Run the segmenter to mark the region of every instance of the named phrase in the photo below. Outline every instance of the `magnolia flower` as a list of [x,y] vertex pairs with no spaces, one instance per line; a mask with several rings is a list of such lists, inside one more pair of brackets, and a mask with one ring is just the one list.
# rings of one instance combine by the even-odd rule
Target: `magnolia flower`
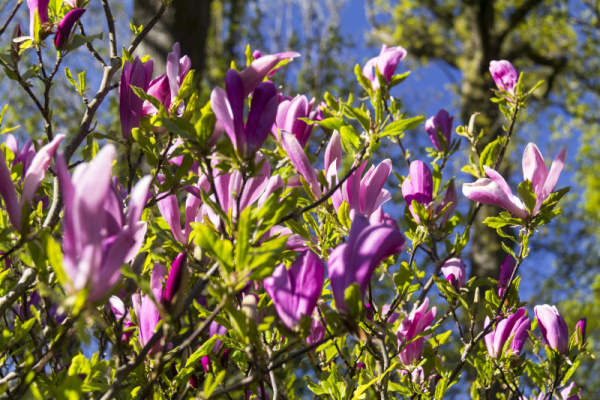
[[300,56],[300,54],[295,52],[284,52],[271,55],[260,55],[259,57],[255,57],[254,61],[240,73],[243,84],[243,96],[246,97],[260,85],[267,76],[270,77],[278,70],[277,65],[286,60],[292,60],[295,58]]
[[[489,178],[482,178],[473,183],[463,185],[463,194],[471,200],[486,204],[496,205],[505,209],[518,218],[527,219],[530,215],[521,200],[513,194],[505,179],[496,171],[484,165],[484,170]],[[533,190],[537,198],[533,213],[535,217],[543,203],[554,189],[564,165],[566,157],[566,150],[562,149],[554,160],[549,172],[545,164],[542,156],[535,144],[531,143],[526,146],[523,156],[523,169],[524,179],[532,182]]]
[[[227,329],[213,320],[209,326],[209,339],[216,335],[222,336],[226,336],[228,331]],[[208,371],[210,364],[210,360],[209,356],[203,356],[201,359],[202,366],[205,371]],[[219,339],[217,339],[213,347],[213,353],[217,354],[223,345],[223,342]],[[221,361],[222,364],[225,364],[225,361],[229,354],[225,353]]]
[[490,64],[489,70],[498,88],[504,90],[509,93],[514,94],[514,88],[518,81],[519,75],[513,65],[509,61],[503,60],[498,61],[491,61]]
[[[492,357],[496,358],[501,356],[506,343],[510,340],[510,345],[507,350],[511,351],[512,355],[519,356],[528,337],[528,333],[531,329],[531,323],[526,314],[525,308],[519,308],[515,313],[499,322],[493,331],[484,337],[488,353]],[[487,317],[484,326],[488,326],[491,318]]]
[[178,305],[181,305],[184,298],[184,292],[187,287],[188,282],[186,280],[187,273],[186,260],[186,253],[180,253],[172,263],[162,297],[162,303],[169,309],[176,309]]
[[413,200],[427,207],[432,202],[433,190],[433,178],[429,168],[424,162],[417,160],[410,163],[409,175],[403,182],[401,188],[402,193],[412,215],[416,222],[420,224],[420,219],[413,209],[412,202]]
[[112,295],[109,299],[109,303],[112,311],[118,321],[123,320],[123,332],[121,337],[121,341],[126,342],[130,339],[133,334],[133,330],[129,330],[127,329],[136,326],[132,321],[131,317],[128,310],[127,310],[123,301],[119,297]]
[[30,36],[34,38],[35,17],[36,9],[39,17],[40,24],[48,23],[49,21],[48,9],[50,0],[27,0],[30,16]]
[[278,104],[277,92],[273,83],[269,82],[260,83],[253,92],[250,108],[246,122],[244,122],[244,100],[246,96],[243,77],[236,71],[232,69],[226,73],[225,80],[226,91],[218,87],[211,92],[211,105],[217,119],[222,124],[236,151],[243,158],[252,157],[262,146],[275,120]]
[[307,336],[306,341],[309,346],[319,342],[324,338],[326,330],[324,326],[320,320],[320,317],[313,315],[312,320],[309,336]]
[[[148,295],[141,295],[138,293],[133,296],[132,300],[134,304],[134,308],[139,325],[139,340],[142,347],[145,347],[155,333],[156,327],[161,319],[161,315],[152,298]],[[151,276],[150,286],[153,296],[157,303],[161,302],[163,298],[163,283],[166,273],[165,268],[159,264],[155,264],[152,271]],[[150,354],[154,353],[160,350],[160,343],[158,342],[150,349]]]
[[[354,219],[356,215],[360,214],[368,218],[374,217],[371,222],[380,222],[383,215],[381,205],[391,199],[391,194],[383,188],[392,170],[392,164],[390,159],[384,159],[377,167],[373,166],[363,175],[367,162],[363,162],[331,197],[332,203],[337,212],[345,201],[349,207],[350,218]],[[342,152],[341,137],[338,131],[334,131],[325,153],[325,170],[328,181],[331,187],[337,183],[337,172],[342,162]]]
[[397,334],[399,349],[402,349],[399,354],[401,362],[405,365],[410,365],[415,361],[420,359],[422,355],[423,347],[426,337],[421,337],[415,340],[412,340],[419,334],[427,330],[435,317],[436,313],[436,307],[432,307],[428,312],[429,303],[429,299],[426,297],[422,304],[418,307],[413,309],[411,313],[403,319],[398,328]]
[[346,312],[350,311],[345,302],[345,290],[354,283],[358,283],[361,296],[364,299],[368,284],[374,271],[381,261],[393,255],[397,254],[404,248],[405,240],[402,234],[396,229],[387,225],[371,225],[364,215],[358,214],[353,220],[347,242],[339,245],[332,252],[329,258],[328,267],[331,288],[337,309]]
[[313,168],[304,152],[303,148],[296,138],[290,133],[284,130],[281,134],[282,144],[287,153],[290,160],[300,174],[308,183],[315,198],[319,198],[322,194],[318,180]]
[[[180,88],[191,67],[191,59],[187,56],[181,57],[180,43],[174,43],[172,50],[167,56],[166,69],[166,73],[155,78],[150,82],[146,92],[156,98],[164,106],[166,110],[170,111],[176,98]],[[157,113],[158,109],[149,102],[145,101],[142,108],[142,116],[151,115]],[[183,112],[183,102],[177,105],[177,113],[180,114]]]
[[508,255],[505,260],[501,266],[498,281],[498,295],[501,299],[504,295],[505,291],[507,287],[516,265],[514,258],[510,255]]
[[137,56],[132,65],[129,61],[125,61],[122,72],[121,81],[119,87],[119,103],[121,123],[122,134],[125,139],[129,138],[133,128],[139,127],[142,115],[143,100],[137,96],[131,87],[135,86],[147,92],[150,83],[154,65],[152,60],[144,63]]
[[569,339],[568,328],[564,319],[559,313],[555,306],[545,305],[537,306],[534,309],[539,325],[543,337],[548,346],[559,353],[564,355],[568,353]]
[[285,326],[290,329],[294,329],[299,325],[302,316],[310,316],[314,310],[322,290],[325,272],[325,268],[319,257],[310,249],[298,255],[288,270],[284,264],[280,264],[274,271],[272,276],[263,280],[265,289],[273,301],[278,314]]
[[313,124],[310,125],[298,118],[307,118],[311,120],[315,120],[317,110],[313,111],[313,107],[315,102],[314,98],[308,101],[305,95],[299,95],[292,99],[286,99],[279,103],[275,124],[272,129],[272,133],[279,138],[278,130],[288,132],[295,136],[303,149],[306,145],[313,129]]
[[[20,200],[11,177],[11,172],[7,164],[4,152],[0,150],[0,195],[3,198],[9,218],[12,224],[19,233],[23,233],[22,223],[24,208],[29,206],[33,200],[36,192],[44,178],[54,155],[60,143],[64,139],[64,135],[57,135],[52,141],[40,149],[31,160],[25,171],[25,166]],[[30,152],[25,152],[25,158],[21,161],[26,163],[30,156]]]
[[466,266],[461,259],[457,258],[451,258],[445,262],[441,269],[442,272],[447,279],[452,275],[456,280],[458,285],[457,288],[464,287],[466,282]]
[[380,86],[375,70],[377,68],[388,84],[390,82],[399,62],[405,57],[407,53],[405,49],[399,46],[389,48],[385,45],[383,45],[379,56],[373,58],[368,61],[363,68],[362,72],[365,77],[370,80],[374,91],[377,90]]
[[81,17],[85,13],[86,9],[73,9],[65,15],[59,23],[56,31],[54,43],[57,49],[62,50],[67,43],[68,40],[74,25]]
[[[444,151],[448,149],[450,145],[451,138],[453,117],[450,117],[449,113],[442,108],[434,117],[430,117],[425,123],[425,128],[429,135],[434,147],[438,151]],[[445,146],[443,146],[438,137],[438,130],[445,137]]]
[[57,173],[65,204],[63,247],[63,265],[71,281],[66,289],[72,293],[88,287],[88,301],[94,302],[102,298],[117,282],[120,276],[120,267],[134,258],[142,245],[147,227],[146,223],[140,220],[147,198],[151,177],[147,176],[141,179],[131,191],[125,219],[120,205],[115,209],[113,200],[115,195],[111,188],[111,170],[115,155],[115,147],[108,143],[89,164],[84,163],[77,166],[71,179],[63,155],[57,157]]
[[192,231],[191,223],[196,221],[198,211],[202,203],[200,191],[208,193],[210,188],[210,184],[205,176],[200,176],[196,186],[188,187],[189,192],[187,196],[185,207],[185,226],[182,231],[180,220],[179,206],[176,195],[171,195],[164,198],[157,203],[160,213],[169,225],[175,239],[185,246],[187,246],[189,241],[189,237]]
[[577,323],[574,330],[575,332],[579,332],[579,334],[581,338],[581,342],[577,341],[576,340],[576,344],[581,345],[585,344],[586,342],[586,336],[587,318],[581,318]]
[[10,149],[14,155],[14,158],[11,164],[11,167],[20,163],[22,164],[22,173],[26,174],[31,163],[36,154],[33,144],[32,140],[28,139],[22,147],[19,146],[19,142],[12,134],[8,134],[6,138],[4,143],[6,147]]
[[442,217],[442,224],[445,224],[452,214],[457,207],[458,198],[456,188],[453,179],[448,187],[445,195],[442,201],[436,209],[436,213],[440,213],[447,205],[449,205],[448,209],[444,213]]

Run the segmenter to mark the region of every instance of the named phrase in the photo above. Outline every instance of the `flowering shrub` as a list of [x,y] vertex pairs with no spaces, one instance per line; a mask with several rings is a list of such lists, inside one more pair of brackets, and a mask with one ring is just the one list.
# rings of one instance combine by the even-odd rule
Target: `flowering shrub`
[[[442,109],[433,117],[407,116],[389,91],[409,76],[395,73],[407,52],[401,47],[383,48],[380,55],[354,69],[366,101],[357,101],[352,94],[325,94],[323,100],[291,95],[268,80],[300,54],[292,52],[266,55],[248,50],[247,65],[231,68],[204,104],[195,90],[190,62],[176,43],[166,61],[166,74],[154,76],[153,61],[134,53],[156,20],[144,27],[120,55],[108,0],[102,0],[109,33],[109,60],[96,52],[91,44],[100,37],[73,33],[74,25],[86,23],[85,2],[69,1],[48,13],[49,1],[28,0],[31,34],[25,37],[18,26],[9,54],[0,58],[8,78],[16,80],[35,104],[45,124],[45,139],[22,146],[8,134],[0,152],[1,235],[0,310],[2,317],[0,389],[8,398],[304,398],[311,394],[331,399],[443,398],[456,385],[476,398],[580,398],[571,378],[586,353],[586,318],[570,328],[554,305],[536,305],[535,312],[519,298],[519,268],[530,253],[530,240],[538,226],[549,224],[561,212],[557,205],[569,188],[555,189],[567,155],[562,149],[549,169],[535,144],[528,144],[523,155],[523,180],[514,193],[499,172],[516,133],[515,124],[531,93],[509,61],[493,61],[489,68],[497,87],[495,99],[505,118],[505,135],[480,143],[486,132],[474,132],[474,116],[468,125],[453,128],[454,118]],[[79,124],[68,136],[53,134],[51,87],[63,60],[87,49],[100,62],[104,80],[92,99],[73,78],[69,79],[87,106]],[[468,265],[463,261],[475,218],[485,202],[505,209],[484,222],[515,245],[502,244],[507,256],[495,279],[468,278]],[[98,106],[118,89],[121,131],[91,136]],[[412,130],[431,139],[428,157],[414,160],[404,133]],[[446,166],[452,157],[469,176],[460,196]],[[404,218],[399,220],[385,212],[395,191],[405,200]],[[375,162],[379,146],[390,143],[399,146],[401,157]],[[49,36],[53,34],[56,53],[54,67],[42,62]],[[24,72],[28,53],[37,54],[40,64]],[[461,376],[470,367],[474,371],[467,387]],[[114,168],[117,159],[127,167]]]

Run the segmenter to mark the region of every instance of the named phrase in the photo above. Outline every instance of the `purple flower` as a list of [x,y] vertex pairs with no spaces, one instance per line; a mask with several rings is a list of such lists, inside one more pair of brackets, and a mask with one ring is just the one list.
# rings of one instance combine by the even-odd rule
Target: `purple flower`
[[347,242],[340,245],[333,250],[329,258],[328,267],[332,290],[337,309],[346,312],[350,311],[345,302],[345,290],[354,283],[358,283],[361,295],[363,299],[373,272],[381,261],[400,252],[404,248],[405,240],[402,234],[396,229],[387,225],[371,225],[365,216],[358,214],[353,220]]
[[498,281],[498,295],[501,299],[503,297],[508,285],[510,279],[513,273],[513,271],[516,265],[514,258],[510,255],[508,255],[505,260],[501,266]]
[[453,180],[448,187],[445,195],[442,201],[436,209],[436,213],[441,212],[446,206],[450,204],[450,205],[442,217],[442,224],[445,224],[452,214],[457,207],[458,198],[456,188]]
[[205,176],[200,176],[197,185],[188,187],[189,192],[186,200],[185,209],[185,227],[182,231],[180,220],[179,206],[176,195],[170,195],[161,200],[157,203],[160,213],[169,225],[175,239],[185,246],[187,246],[189,241],[189,237],[192,231],[191,223],[196,221],[198,211],[202,203],[200,191],[208,193],[210,188],[210,184]]
[[39,16],[40,24],[49,23],[48,9],[50,0],[26,0],[29,8],[30,18],[30,36],[34,37],[35,15],[36,9]]
[[362,72],[365,77],[370,80],[374,91],[379,88],[379,82],[375,70],[376,67],[378,69],[388,83],[390,82],[399,62],[405,57],[407,53],[405,49],[399,46],[389,48],[385,45],[383,45],[379,56],[373,58],[368,61],[363,68]]
[[266,139],[275,120],[278,104],[277,92],[272,82],[261,82],[254,90],[248,116],[244,124],[244,100],[247,95],[244,90],[244,82],[241,75],[236,71],[232,69],[226,73],[225,82],[226,90],[216,87],[211,94],[211,104],[217,120],[220,121],[238,154],[243,158],[251,157],[259,150]]
[[[387,190],[383,188],[392,170],[392,164],[390,159],[384,159],[377,167],[373,166],[362,176],[364,170],[366,166],[366,161],[353,173],[331,197],[332,202],[337,212],[344,201],[348,204],[350,213],[350,218],[354,219],[356,215],[360,214],[368,218],[378,210],[386,202],[391,199],[391,195]],[[337,165],[338,159],[329,160],[333,165]]]
[[[216,192],[218,196],[222,210],[227,214],[231,211],[232,218],[236,219],[238,210],[237,204],[239,198],[239,208],[240,212],[257,201],[265,191],[270,181],[270,167],[264,156],[260,152],[255,155],[255,164],[262,164],[261,170],[254,176],[248,179],[242,191],[242,177],[238,169],[230,173],[223,173],[215,169],[214,171],[215,177],[214,177]],[[204,217],[208,218],[215,226],[219,226],[219,216],[208,206],[202,205],[195,222],[202,222]],[[215,199],[214,194],[210,198],[214,201]]]
[[424,344],[426,337],[421,337],[413,341],[416,336],[427,330],[430,326],[436,314],[436,307],[432,307],[428,312],[429,303],[429,299],[426,297],[422,304],[417,308],[413,308],[412,312],[401,321],[397,332],[398,344],[400,349],[405,344],[404,348],[400,351],[399,355],[401,362],[405,365],[409,365],[421,358]]
[[288,270],[284,264],[280,264],[275,270],[272,276],[265,279],[264,284],[265,289],[273,301],[278,314],[285,326],[290,329],[294,329],[299,325],[302,316],[310,316],[314,310],[322,290],[325,272],[325,268],[319,257],[312,250],[308,250],[299,254]]
[[126,342],[130,339],[133,334],[133,330],[126,330],[136,325],[132,321],[129,312],[125,307],[124,303],[119,297],[115,296],[111,296],[109,299],[109,303],[112,311],[118,321],[123,319],[123,332],[121,337],[121,341]]
[[[213,320],[209,327],[209,339],[216,335],[223,336],[227,336],[227,329]],[[210,365],[210,360],[209,356],[204,356],[201,360],[203,368],[207,372]],[[217,339],[213,348],[213,353],[217,354],[223,345],[223,342],[219,339]],[[224,358],[228,356],[226,352],[223,356]],[[222,365],[224,360],[222,358]]]
[[312,320],[311,327],[309,335],[306,339],[307,345],[312,345],[319,342],[324,338],[326,330],[324,326],[321,322],[319,317],[313,314]]
[[315,102],[314,98],[308,101],[305,95],[298,95],[290,100],[286,99],[279,103],[275,124],[272,129],[273,134],[277,137],[279,137],[278,131],[286,131],[295,136],[303,149],[307,143],[314,126],[313,124],[310,125],[298,118],[308,118],[314,121],[317,110],[313,111],[313,107]]
[[296,138],[290,133],[286,131],[282,131],[281,134],[282,144],[287,153],[290,160],[294,166],[309,185],[315,198],[319,198],[322,194],[318,180],[313,168],[304,152],[303,148]]
[[[139,325],[139,340],[142,347],[145,347],[155,333],[156,327],[161,319],[161,315],[152,298],[148,295],[144,295],[140,297],[139,293],[133,296],[134,307]],[[159,264],[155,264],[152,271],[151,276],[150,287],[153,295],[157,303],[162,302],[163,292],[162,284],[165,278],[166,272],[165,268]],[[160,350],[160,344],[158,341],[151,349],[150,354],[154,353]]]
[[295,52],[283,52],[271,55],[261,55],[257,58],[246,68],[239,74],[243,83],[243,97],[247,96],[259,86],[267,76],[271,77],[277,70],[277,65],[286,60],[292,60],[295,58],[300,56],[300,54]]
[[186,264],[186,253],[180,253],[175,259],[172,264],[171,267],[163,294],[162,299],[163,304],[167,307],[174,307],[183,300],[183,293],[181,293],[187,286],[185,279],[187,271]]
[[[149,84],[147,93],[158,99],[168,112],[174,106],[173,102],[176,98],[180,88],[191,67],[191,59],[187,56],[181,57],[180,43],[174,43],[172,50],[168,55],[166,65],[166,73],[154,78]],[[145,101],[142,108],[142,116],[152,115],[159,111],[149,102]],[[179,103],[177,113],[180,114],[183,112],[183,103]]]
[[81,17],[85,13],[86,9],[74,9],[65,15],[59,23],[56,31],[54,44],[57,49],[62,50],[67,43],[68,40],[74,25]]
[[445,262],[441,269],[442,272],[446,278],[452,275],[457,281],[459,288],[464,287],[466,282],[466,266],[461,259],[457,258],[451,258]]
[[428,166],[424,162],[417,160],[410,163],[409,175],[403,182],[401,188],[402,193],[411,213],[416,222],[420,224],[420,220],[418,216],[414,211],[412,205],[413,200],[427,208],[432,201],[433,191],[433,180],[431,172]]
[[563,355],[568,353],[569,341],[568,328],[564,319],[559,313],[555,306],[545,305],[537,306],[534,309],[543,338],[550,348]]
[[577,323],[574,330],[575,332],[579,332],[579,334],[581,338],[581,342],[577,342],[577,344],[582,345],[586,343],[586,336],[587,318],[581,318]]
[[88,301],[94,302],[102,298],[119,281],[121,264],[129,262],[134,258],[143,243],[147,227],[146,223],[140,220],[147,198],[151,177],[147,176],[139,181],[130,194],[126,218],[122,216],[122,206],[119,200],[114,204],[113,196],[116,196],[111,178],[111,170],[115,155],[115,147],[109,144],[104,147],[89,164],[80,164],[75,170],[71,179],[64,159],[60,154],[57,159],[57,170],[65,205],[65,215],[63,221],[63,265],[72,283],[66,289],[71,292],[79,291],[85,287],[89,288]]
[[[486,204],[496,205],[510,212],[518,218],[525,219],[531,216],[520,199],[512,194],[511,190],[504,178],[496,171],[484,165],[484,169],[489,178],[482,178],[473,183],[463,185],[463,194],[471,200]],[[564,165],[566,157],[566,150],[562,149],[553,161],[550,171],[546,167],[542,156],[535,144],[531,143],[526,146],[523,156],[523,167],[524,179],[532,181],[533,190],[537,197],[536,204],[533,211],[533,215],[537,214],[542,204],[554,189]]]
[[[436,151],[445,151],[449,148],[451,139],[453,117],[450,117],[449,113],[442,108],[434,117],[430,117],[425,123],[425,128],[429,135]],[[445,138],[445,145],[442,145],[438,137],[438,130]]]
[[142,115],[142,109],[144,101],[136,95],[131,86],[138,87],[147,92],[148,90],[153,70],[153,61],[149,61],[144,64],[137,56],[132,64],[128,61],[124,62],[119,90],[119,103],[121,123],[122,134],[125,139],[129,138],[133,128],[139,127]]
[[33,157],[24,174],[20,199],[18,198],[16,189],[11,176],[11,172],[8,167],[5,157],[4,152],[0,150],[0,195],[4,200],[9,218],[12,224],[18,232],[23,233],[22,223],[24,206],[32,203],[36,192],[44,178],[60,142],[64,139],[64,135],[57,135],[52,141],[40,149],[38,153]]
[[504,90],[510,94],[514,94],[514,88],[518,81],[519,75],[513,65],[509,61],[503,60],[498,61],[491,61],[490,64],[489,70],[498,88]]
[[[531,329],[531,323],[526,314],[525,308],[519,308],[516,312],[507,318],[500,321],[492,332],[484,337],[488,353],[492,357],[496,358],[501,356],[506,343],[510,340],[510,347],[506,350],[510,350],[512,355],[519,356],[524,345],[528,337],[528,333]],[[488,327],[491,318],[487,317],[484,326]]]
[[30,139],[26,141],[22,148],[19,148],[19,144],[17,139],[11,134],[8,134],[6,138],[5,143],[6,147],[10,149],[14,155],[14,158],[11,164],[11,166],[17,165],[18,163],[22,163],[22,173],[26,174],[31,163],[36,154],[33,144],[32,140]]

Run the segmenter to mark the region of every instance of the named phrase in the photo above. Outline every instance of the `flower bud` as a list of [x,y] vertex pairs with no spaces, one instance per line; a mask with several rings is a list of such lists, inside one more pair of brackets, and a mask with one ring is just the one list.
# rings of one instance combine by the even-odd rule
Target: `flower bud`
[[498,61],[491,61],[489,69],[492,76],[498,88],[504,90],[509,93],[514,94],[514,88],[518,81],[519,77],[518,73],[512,64],[508,61],[504,60]]
[[[442,272],[447,279],[457,290],[465,286],[466,280],[466,266],[461,259],[457,258],[451,258],[445,262],[441,269]],[[450,276],[452,276],[452,281],[450,277]],[[455,281],[457,285],[454,284]]]
[[[429,118],[425,123],[425,128],[430,137],[435,149],[438,151],[444,151],[449,150],[451,138],[453,117],[450,117],[449,113],[445,110],[441,108],[435,116]],[[439,131],[445,139],[445,143],[441,143],[438,134]]]
[[[587,318],[581,318],[577,323],[575,327],[576,340],[576,344],[578,344],[580,348],[586,343],[586,334]],[[579,342],[579,339],[581,339],[581,342]]]
[[163,294],[162,302],[169,311],[173,312],[181,305],[184,298],[183,292],[185,291],[186,287],[188,271],[186,265],[186,253],[180,253],[175,259],[172,264],[167,280]]
[[74,9],[65,15],[59,23],[56,31],[54,43],[56,48],[59,50],[63,49],[67,43],[72,30],[74,26],[84,13],[85,13],[86,9]]
[[500,272],[498,280],[498,295],[501,299],[504,295],[504,294],[514,270],[515,266],[515,262],[514,258],[510,255],[508,255],[500,268]]
[[537,306],[534,309],[543,337],[548,346],[560,354],[567,354],[569,345],[568,328],[563,317],[559,313],[555,306],[545,305]]

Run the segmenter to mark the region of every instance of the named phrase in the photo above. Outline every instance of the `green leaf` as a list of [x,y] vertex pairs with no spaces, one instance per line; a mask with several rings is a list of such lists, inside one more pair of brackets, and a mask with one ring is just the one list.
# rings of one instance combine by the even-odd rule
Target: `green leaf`
[[372,92],[372,85],[369,79],[364,76],[366,75],[363,74],[361,66],[358,64],[356,64],[354,70],[358,82],[368,93]]
[[340,127],[339,131],[342,139],[342,147],[346,153],[352,154],[359,149],[360,143],[360,137],[356,131],[351,125],[345,125]]
[[345,289],[344,296],[346,305],[350,311],[350,315],[353,317],[359,316],[362,308],[362,295],[361,297],[359,286],[357,282],[355,282]]
[[407,119],[403,119],[395,121],[386,126],[386,127],[379,135],[380,137],[387,136],[397,136],[402,133],[406,131],[411,130],[416,128],[425,121],[425,116],[418,116],[411,118]]
[[506,138],[500,136],[499,138],[488,144],[482,152],[480,158],[480,165],[481,173],[484,174],[484,166],[492,167],[495,163],[500,153],[502,147],[506,142]]
[[528,180],[524,180],[518,187],[517,192],[519,197],[523,202],[527,210],[532,215],[536,204],[537,197],[533,190],[533,184]]
[[363,129],[368,133],[370,129],[370,119],[368,115],[360,108],[356,108],[346,105],[344,108],[345,113],[351,118],[358,120]]
[[85,44],[90,43],[97,39],[102,39],[103,35],[103,31],[99,33],[94,35],[89,36],[85,36],[78,34],[74,34],[72,39],[70,43],[66,46],[65,51],[72,51]]

